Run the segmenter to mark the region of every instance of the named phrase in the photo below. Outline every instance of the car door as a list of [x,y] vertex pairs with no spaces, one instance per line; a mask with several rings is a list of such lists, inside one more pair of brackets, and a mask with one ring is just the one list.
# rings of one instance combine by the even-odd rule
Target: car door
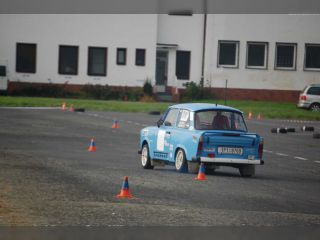
[[188,146],[188,141],[190,133],[189,129],[190,125],[190,111],[188,110],[183,109],[179,109],[179,113],[178,115],[176,127],[171,129],[170,134],[170,138],[168,139],[169,147],[169,161],[173,161],[174,163],[175,159],[174,152],[177,147],[183,147],[181,148],[186,149],[190,146]]
[[165,160],[169,160],[170,156],[169,155],[170,148],[171,134],[172,132],[176,127],[177,118],[179,113],[179,109],[174,108],[170,108],[163,122],[159,127],[156,138],[156,144],[154,152],[154,158],[156,159]]

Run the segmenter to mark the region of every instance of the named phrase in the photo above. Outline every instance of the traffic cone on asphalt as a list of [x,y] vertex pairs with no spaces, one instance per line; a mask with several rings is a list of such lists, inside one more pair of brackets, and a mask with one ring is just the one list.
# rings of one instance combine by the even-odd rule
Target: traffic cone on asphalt
[[205,167],[204,163],[201,163],[200,165],[198,174],[196,178],[194,179],[197,180],[206,180],[205,171]]
[[115,129],[116,129],[120,128],[119,124],[117,120],[113,120],[112,128]]
[[126,176],[125,175],[124,180],[122,186],[122,187],[119,194],[115,197],[120,198],[129,198],[129,199],[133,198],[132,194],[130,192],[129,188],[128,177]]
[[92,138],[90,144],[90,145],[88,149],[89,152],[95,152],[96,151],[95,140],[96,139]]
[[252,119],[252,113],[251,110],[248,114],[248,119]]
[[66,104],[67,103],[63,102],[61,108],[62,111],[66,111],[67,107],[66,109]]
[[261,114],[259,113],[257,117],[257,120],[261,120],[262,118]]
[[74,112],[74,105],[72,104],[71,103],[69,111],[72,112]]

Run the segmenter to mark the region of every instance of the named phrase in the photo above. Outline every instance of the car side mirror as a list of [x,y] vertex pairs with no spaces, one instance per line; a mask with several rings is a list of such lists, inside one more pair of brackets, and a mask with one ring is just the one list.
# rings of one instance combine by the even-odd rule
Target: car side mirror
[[161,119],[160,118],[157,122],[158,129],[163,123],[163,120]]

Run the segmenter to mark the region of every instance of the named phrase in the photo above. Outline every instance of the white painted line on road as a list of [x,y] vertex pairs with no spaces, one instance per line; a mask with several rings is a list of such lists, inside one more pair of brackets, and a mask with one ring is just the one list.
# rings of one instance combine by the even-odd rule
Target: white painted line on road
[[127,123],[132,123],[132,121],[127,121]]
[[305,161],[309,159],[307,159],[302,157],[295,156],[294,158],[296,159]]
[[135,125],[142,125],[139,123],[135,123]]
[[289,155],[282,153],[276,153],[276,155],[283,156],[289,156]]
[[320,161],[314,161],[315,163],[319,163],[320,165]]
[[268,150],[264,149],[264,152],[269,153],[273,153],[273,151]]
[[143,124],[141,125],[147,127],[148,125],[147,124]]

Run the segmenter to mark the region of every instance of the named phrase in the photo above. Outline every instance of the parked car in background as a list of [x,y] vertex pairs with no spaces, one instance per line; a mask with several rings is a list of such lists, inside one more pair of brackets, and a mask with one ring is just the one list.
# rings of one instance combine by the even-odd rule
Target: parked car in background
[[265,163],[262,159],[263,147],[263,139],[257,133],[249,133],[241,111],[227,106],[212,104],[191,103],[189,104],[181,104],[170,106],[157,123],[157,126],[143,128],[140,133],[140,146],[138,151],[141,155],[141,163],[143,168],[153,170],[154,166],[167,164],[174,165],[177,171],[182,172],[197,172],[201,162],[205,163],[206,170],[213,171],[220,166],[228,166],[238,168],[242,177],[252,177],[255,173],[255,165],[259,165]]
[[319,112],[320,110],[320,84],[311,84],[307,86],[301,91],[299,98],[299,101],[296,107],[308,109],[312,111],[316,111]]

